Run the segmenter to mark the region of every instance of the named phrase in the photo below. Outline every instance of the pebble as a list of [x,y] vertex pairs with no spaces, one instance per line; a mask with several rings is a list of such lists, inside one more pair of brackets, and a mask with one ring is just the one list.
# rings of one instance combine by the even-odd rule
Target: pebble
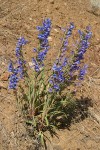
[[32,68],[34,68],[34,64],[32,62],[28,62],[29,66]]
[[29,20],[32,21],[33,20],[30,16]]
[[8,81],[8,79],[10,75],[10,73],[6,72],[2,74],[0,78],[2,82],[3,81]]
[[48,37],[48,41],[52,41],[52,37]]
[[59,31],[56,29],[53,30],[58,33]]

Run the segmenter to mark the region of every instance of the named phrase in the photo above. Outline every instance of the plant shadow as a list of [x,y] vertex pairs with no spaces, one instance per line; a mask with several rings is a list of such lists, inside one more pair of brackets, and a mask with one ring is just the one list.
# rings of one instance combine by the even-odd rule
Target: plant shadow
[[67,113],[67,118],[63,118],[65,117],[57,119],[56,121],[60,123],[59,124],[58,129],[62,129],[67,128],[69,129],[71,125],[71,124],[75,123],[79,123],[80,122],[86,118],[87,118],[89,113],[88,114],[88,109],[89,107],[93,107],[93,105],[92,100],[86,97],[86,98],[81,97],[81,99],[76,99],[75,103],[71,105],[69,103],[69,105],[64,111],[66,115]]

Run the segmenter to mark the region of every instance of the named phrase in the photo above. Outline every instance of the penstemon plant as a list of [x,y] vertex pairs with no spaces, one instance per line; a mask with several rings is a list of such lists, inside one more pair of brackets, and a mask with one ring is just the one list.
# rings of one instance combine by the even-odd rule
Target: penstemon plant
[[[34,48],[35,57],[32,58],[31,66],[24,61],[23,51],[22,49],[24,45],[28,44],[28,41],[24,37],[20,37],[17,44],[15,54],[16,52],[16,61],[15,66],[12,61],[10,61],[8,69],[10,73],[9,84],[9,89],[13,89],[17,99],[21,106],[22,111],[27,125],[32,126],[33,128],[33,134],[40,142],[43,146],[45,143],[45,131],[55,132],[55,129],[61,125],[61,119],[66,119],[68,115],[66,110],[67,110],[68,105],[73,105],[75,101],[74,100],[74,96],[72,91],[68,91],[67,89],[70,84],[74,86],[82,81],[87,71],[87,65],[82,65],[82,60],[84,59],[84,55],[87,50],[89,46],[89,40],[92,34],[88,26],[84,32],[80,30],[78,32],[80,36],[80,40],[79,40],[75,49],[68,58],[65,53],[68,51],[68,41],[72,33],[74,28],[74,24],[70,22],[70,26],[63,30],[64,34],[58,54],[58,55],[50,70],[50,66],[44,64],[47,60],[46,57],[48,52],[50,48],[48,38],[50,36],[51,26],[51,20],[46,18],[43,22],[42,26],[38,26],[37,29],[39,32],[38,37],[39,43],[38,48]],[[49,71],[49,77],[46,76],[47,71]]]

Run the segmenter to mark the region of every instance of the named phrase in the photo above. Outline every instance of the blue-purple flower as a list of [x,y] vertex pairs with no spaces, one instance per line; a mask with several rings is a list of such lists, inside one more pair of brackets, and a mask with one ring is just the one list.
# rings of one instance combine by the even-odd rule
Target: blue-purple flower
[[49,92],[56,91],[56,92],[60,90],[60,85],[64,83],[65,80],[63,68],[66,67],[66,66],[68,62],[67,57],[66,59],[65,53],[67,49],[68,43],[68,38],[71,36],[72,32],[73,28],[74,30],[74,24],[72,23],[70,23],[70,25],[68,29],[64,31],[65,33],[65,37],[63,39],[62,45],[60,50],[60,54],[56,60],[56,64],[55,62],[52,68],[53,72],[53,73],[50,78],[49,81],[50,87]]
[[49,45],[48,38],[50,34],[51,28],[51,20],[50,19],[46,19],[43,21],[43,25],[42,26],[38,26],[37,28],[39,32],[38,36],[40,47],[38,49],[34,48],[34,51],[37,52],[37,55],[35,60],[33,57],[32,61],[33,61],[35,71],[38,72],[42,69],[40,68],[43,68],[44,64],[43,62],[45,58],[50,47]]
[[13,72],[14,70],[13,64],[10,60],[10,62],[8,66],[8,70],[9,72]]
[[72,31],[74,28],[74,22],[73,24],[71,21],[70,26],[68,29],[66,36],[67,38],[71,36],[72,32]]
[[36,72],[39,72],[40,71],[40,67],[37,61],[33,58],[32,59],[33,66]]
[[16,53],[16,57],[19,58],[21,55],[22,45],[23,47],[26,43],[27,44],[28,41],[27,40],[26,41],[24,37],[20,37],[18,40],[16,47],[16,51],[15,49]]
[[25,38],[24,37],[20,37],[18,40],[15,52],[16,52],[17,61],[16,62],[16,68],[14,67],[12,62],[10,62],[8,67],[8,71],[12,73],[10,76],[9,81],[9,88],[14,89],[15,89],[20,78],[23,78],[24,74],[24,66],[25,62],[23,56],[22,50],[22,46],[23,46],[29,41],[25,40]]
[[85,65],[84,64],[83,69],[82,67],[79,71],[79,80],[83,80],[85,75],[87,72],[87,67],[89,66]]
[[17,61],[18,69],[20,76],[20,78],[23,78],[24,74],[24,66],[25,62],[23,57],[22,46],[26,45],[28,41],[23,37],[20,37],[18,40],[16,48],[16,53]]
[[9,82],[9,87],[7,88],[12,89],[16,89],[17,84],[19,80],[18,75],[18,69],[16,69],[18,68],[14,69],[12,74],[10,75]]
[[23,59],[23,57],[20,57],[17,62],[18,70],[20,78],[23,78],[25,74],[25,63],[26,63]]
[[89,39],[91,38],[92,32],[89,30],[86,31],[86,34],[80,30],[78,31],[80,36],[80,41],[78,45],[78,49],[75,53],[71,64],[69,64],[70,66],[70,71],[68,71],[72,73],[71,74],[80,69],[80,65],[81,61],[84,57],[84,55],[89,45]]
[[68,43],[68,39],[72,34],[72,32],[74,28],[74,24],[72,23],[71,22],[69,28],[64,30],[65,37],[62,39],[62,45],[60,51],[61,52],[59,57],[63,57],[64,56],[67,49]]

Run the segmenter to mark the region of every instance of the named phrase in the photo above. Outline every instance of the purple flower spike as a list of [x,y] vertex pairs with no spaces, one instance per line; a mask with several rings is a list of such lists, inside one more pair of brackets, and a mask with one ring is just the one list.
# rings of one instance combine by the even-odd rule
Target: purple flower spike
[[81,70],[80,68],[79,75],[79,80],[83,80],[86,73],[87,73],[87,69],[88,67],[89,66],[85,65],[84,66]]
[[29,41],[25,40],[26,39],[22,37],[21,36],[18,40],[16,48],[15,52],[16,50],[17,64],[16,62],[17,67],[15,68],[14,69],[13,65],[11,61],[8,67],[8,71],[13,73],[10,75],[9,82],[9,88],[11,89],[15,89],[19,80],[19,79],[23,78],[24,74],[24,68],[25,70],[24,66],[25,62],[23,58],[22,47],[23,46]]
[[18,69],[14,69],[13,74],[10,75],[9,82],[9,89],[16,89],[17,84],[19,80],[18,75]]
[[63,68],[66,67],[66,66],[68,62],[67,63],[67,58],[65,57],[65,53],[67,49],[68,43],[68,38],[71,36],[73,28],[74,28],[74,24],[72,23],[70,23],[70,27],[69,28],[64,30],[65,34],[65,36],[62,40],[63,42],[62,46],[60,50],[60,54],[58,58],[57,58],[55,63],[54,64],[52,68],[53,72],[53,76],[52,74],[49,80],[50,88],[53,90],[51,91],[55,91],[58,92],[60,89],[60,85],[64,83],[65,80],[64,75]]
[[49,46],[48,38],[50,34],[51,28],[51,20],[50,19],[46,19],[43,21],[43,25],[42,26],[38,26],[37,28],[39,32],[38,37],[40,45],[40,47],[38,49],[34,48],[34,51],[37,52],[36,60],[33,58],[32,62],[33,61],[35,71],[37,72],[41,71],[42,67],[43,69],[44,63],[43,62],[45,58],[50,47]]
[[72,35],[72,31],[74,28],[74,23],[70,23],[70,26],[66,35],[67,38],[70,37],[71,33]]
[[89,31],[91,30],[86,31],[86,33],[84,33],[80,30],[78,30],[78,32],[80,36],[80,41],[78,50],[74,57],[73,62],[74,63],[70,66],[70,70],[71,74],[75,71],[79,70],[80,67],[79,66],[81,62],[81,61],[84,57],[84,55],[89,45],[89,42],[88,42],[91,37],[92,33],[92,32]]
[[14,68],[12,62],[10,61],[8,68],[9,73],[10,72],[13,72],[14,70]]
[[23,47],[26,43],[27,44],[28,41],[27,40],[26,41],[24,37],[20,37],[18,40],[18,42],[16,48],[16,57],[20,57],[21,55],[21,51],[22,45]]

